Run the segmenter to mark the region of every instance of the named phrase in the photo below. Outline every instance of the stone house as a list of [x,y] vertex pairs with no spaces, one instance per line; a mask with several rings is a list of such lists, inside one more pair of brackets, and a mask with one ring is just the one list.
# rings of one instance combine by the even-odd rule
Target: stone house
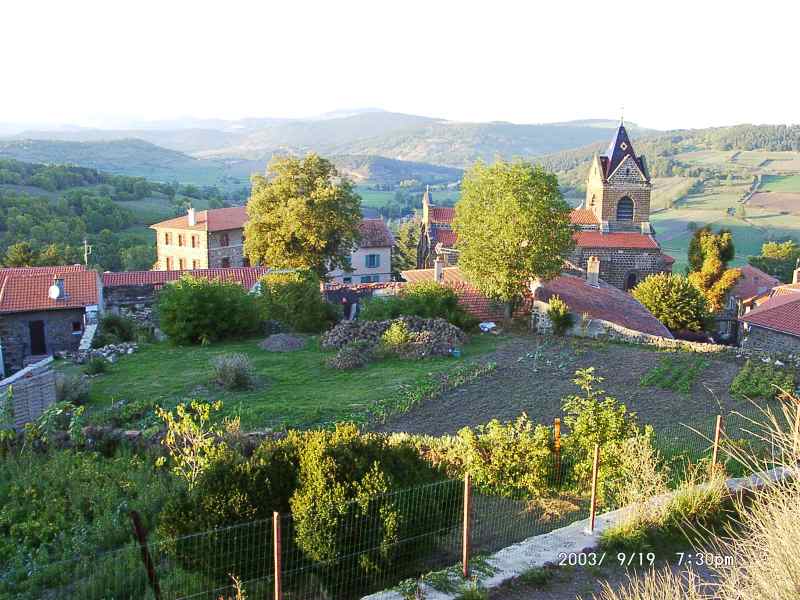
[[741,346],[747,348],[782,353],[800,353],[800,293],[789,293],[776,294],[738,319],[743,323],[743,330]]
[[156,231],[157,260],[154,270],[176,271],[216,268],[245,267],[250,266],[244,254],[244,227],[247,217],[245,206],[200,211],[190,208],[186,215],[157,223],[150,227]]
[[740,336],[740,324],[738,319],[757,304],[759,299],[769,295],[771,291],[781,283],[778,279],[750,265],[739,267],[741,275],[734,286],[727,295],[724,308],[716,317],[718,331],[728,343],[737,344]]
[[331,282],[347,284],[381,283],[391,281],[392,267],[392,248],[394,244],[394,239],[385,222],[381,219],[363,219],[360,224],[359,229],[361,240],[358,247],[350,255],[350,269],[346,270],[337,269],[329,272],[328,277]]
[[[575,248],[567,258],[567,271],[578,276],[585,275],[590,257],[599,259],[601,280],[621,290],[630,290],[650,274],[671,271],[674,259],[662,252],[649,221],[650,213],[651,180],[644,157],[636,155],[624,126],[620,124],[604,155],[595,155],[586,182],[586,197],[584,203],[571,212],[571,220],[575,230]],[[457,262],[457,237],[451,226],[454,212],[452,208],[433,207],[430,203],[430,194],[423,196],[423,215],[418,253],[418,268],[431,268],[437,255],[442,255],[449,265]]]
[[77,351],[86,330],[97,324],[98,315],[103,305],[102,287],[98,273],[79,267],[69,266],[65,267],[43,267],[12,269],[0,269],[0,343],[2,347],[2,363],[7,374],[20,370],[31,361],[62,351]]

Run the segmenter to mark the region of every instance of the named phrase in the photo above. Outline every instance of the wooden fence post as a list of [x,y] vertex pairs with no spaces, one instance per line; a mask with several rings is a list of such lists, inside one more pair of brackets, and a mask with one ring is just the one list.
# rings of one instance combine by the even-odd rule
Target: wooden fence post
[[472,510],[471,503],[472,498],[471,489],[471,480],[470,475],[467,471],[464,480],[463,529],[462,538],[462,572],[465,579],[469,578],[470,536],[471,538],[471,514]]
[[599,444],[596,444],[594,448],[591,495],[589,534],[594,533],[596,516],[597,500],[598,474],[599,469],[600,449]]
[[273,544],[274,566],[274,600],[282,600],[282,595],[281,574],[282,570],[281,561],[281,551],[282,547],[281,538],[281,528],[280,513],[273,511]]
[[156,600],[162,600],[161,591],[154,565],[147,546],[147,542],[146,538],[147,534],[142,523],[140,515],[137,511],[130,511],[130,515],[133,525],[134,534],[139,543],[144,566],[146,570],[149,584]]
[[560,418],[554,418],[554,461],[556,473],[555,478],[556,485],[559,486],[561,477],[561,423]]
[[722,415],[717,415],[716,419],[714,437],[712,455],[711,468],[712,474],[716,467],[718,458],[720,441],[723,424]]

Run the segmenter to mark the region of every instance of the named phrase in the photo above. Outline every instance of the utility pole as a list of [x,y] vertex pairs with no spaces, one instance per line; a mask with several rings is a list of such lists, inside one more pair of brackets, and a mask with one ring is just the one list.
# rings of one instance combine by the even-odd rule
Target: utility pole
[[83,243],[84,249],[84,262],[87,267],[88,267],[89,257],[92,253],[92,246],[88,244],[88,240],[84,239]]

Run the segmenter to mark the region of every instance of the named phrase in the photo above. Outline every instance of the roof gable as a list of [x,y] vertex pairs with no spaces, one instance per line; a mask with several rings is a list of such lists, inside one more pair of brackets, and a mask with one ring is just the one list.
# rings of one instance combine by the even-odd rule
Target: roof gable
[[608,175],[608,181],[615,183],[646,183],[647,179],[644,174],[637,160],[631,155],[625,155],[616,168]]

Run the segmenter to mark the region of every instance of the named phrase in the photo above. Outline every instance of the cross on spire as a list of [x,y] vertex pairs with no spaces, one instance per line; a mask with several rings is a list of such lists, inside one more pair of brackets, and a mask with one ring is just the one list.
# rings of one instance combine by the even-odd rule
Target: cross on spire
[[623,104],[620,108],[620,124],[623,125],[624,125],[624,106]]

